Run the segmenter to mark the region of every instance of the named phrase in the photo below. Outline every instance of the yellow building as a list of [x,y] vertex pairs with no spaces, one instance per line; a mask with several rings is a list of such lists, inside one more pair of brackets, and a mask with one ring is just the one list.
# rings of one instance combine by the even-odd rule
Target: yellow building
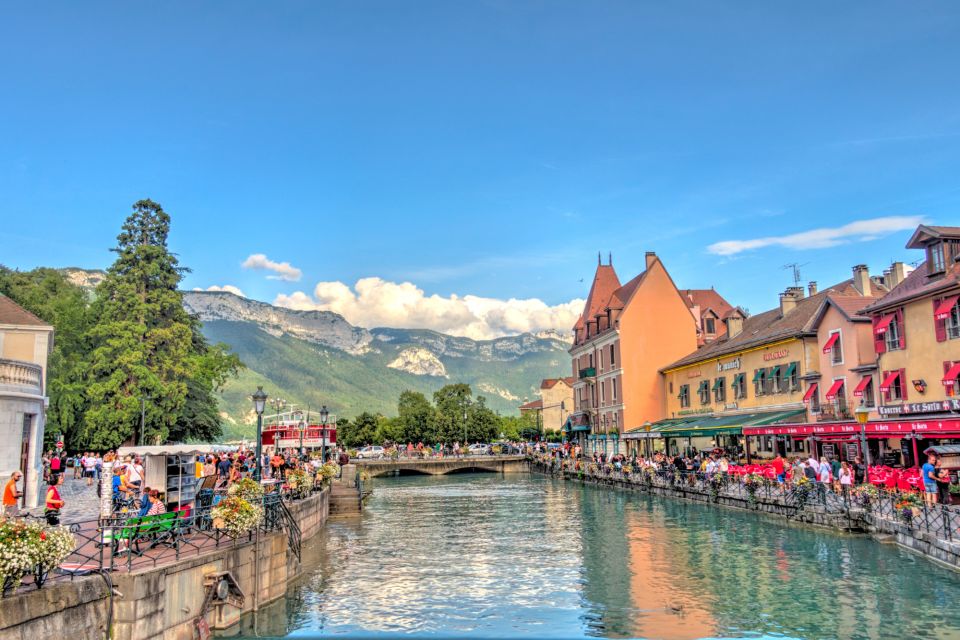
[[530,412],[535,412],[538,426],[546,432],[550,431],[555,432],[560,431],[567,419],[574,409],[574,399],[573,390],[574,378],[573,377],[542,379],[539,391],[540,398],[531,402],[527,402],[519,407],[521,415]]
[[915,450],[919,453],[932,441],[949,438],[960,438],[960,430],[952,427],[960,416],[960,281],[960,227],[941,227],[921,225],[912,236],[906,247],[925,251],[925,261],[888,294],[863,310],[872,316],[874,345],[878,358],[880,415],[883,420],[895,421],[903,415],[904,421],[924,425],[924,429],[914,428],[908,438],[886,440],[880,455],[891,453],[905,463],[914,462]]
[[801,440],[759,437],[750,442],[741,436],[743,427],[805,420],[806,404],[816,390],[820,375],[821,349],[818,345],[817,327],[818,314],[827,298],[865,298],[861,290],[865,285],[853,278],[819,292],[812,282],[806,296],[803,287],[790,287],[780,294],[780,307],[749,317],[736,308],[724,315],[727,335],[662,369],[667,411],[665,420],[651,426],[666,442],[669,453],[718,448],[725,448],[735,453],[772,457],[777,451],[785,455],[806,453],[810,444]]
[[25,493],[23,507],[37,507],[46,409],[48,402],[46,395],[47,358],[52,346],[53,328],[6,297],[0,294],[0,476],[5,482],[16,469],[25,475],[22,487]]

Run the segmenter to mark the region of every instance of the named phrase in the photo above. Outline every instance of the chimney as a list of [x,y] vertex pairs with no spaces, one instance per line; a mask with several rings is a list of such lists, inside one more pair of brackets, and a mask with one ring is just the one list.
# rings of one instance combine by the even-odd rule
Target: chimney
[[743,332],[743,318],[738,311],[732,311],[724,321],[726,326],[727,336],[728,339],[735,337]]
[[867,265],[861,264],[853,266],[853,284],[855,289],[863,296],[872,296],[872,291],[871,282]]
[[656,256],[655,252],[649,251],[645,253],[646,261],[646,269],[650,268],[655,260],[656,260]]
[[890,267],[889,270],[885,271],[885,283],[887,288],[891,290],[905,280],[907,274],[905,264],[902,262],[893,262]]
[[808,296],[812,297],[817,294],[818,290],[817,283],[816,281],[810,281],[808,284]]
[[780,301],[781,317],[784,317],[796,308],[797,304],[797,301],[803,298],[803,287],[788,287],[784,293],[780,294]]

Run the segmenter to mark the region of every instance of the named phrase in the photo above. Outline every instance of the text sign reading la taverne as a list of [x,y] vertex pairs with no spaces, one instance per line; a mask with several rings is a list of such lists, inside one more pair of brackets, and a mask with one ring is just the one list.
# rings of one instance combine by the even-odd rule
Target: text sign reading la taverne
[[911,414],[939,413],[944,412],[960,411],[960,400],[956,399],[950,399],[946,400],[921,403],[911,403],[898,405],[882,406],[878,408],[879,413],[884,416],[893,416]]

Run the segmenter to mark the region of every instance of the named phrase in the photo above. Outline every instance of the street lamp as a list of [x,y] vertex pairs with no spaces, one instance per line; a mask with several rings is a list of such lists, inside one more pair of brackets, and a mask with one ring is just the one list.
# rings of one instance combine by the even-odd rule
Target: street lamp
[[322,434],[322,441],[321,460],[322,464],[326,464],[326,448],[327,434],[326,425],[329,414],[327,407],[323,405],[320,411],[320,415]]
[[464,435],[464,439],[463,446],[466,447],[467,445],[467,410],[465,406],[463,415]]
[[863,400],[861,400],[860,404],[854,413],[857,421],[860,426],[860,433],[862,450],[864,451],[864,456],[868,469],[870,465],[870,454],[867,444],[865,428],[869,415],[869,410],[866,406]]
[[252,396],[255,411],[257,415],[256,465],[255,479],[259,482],[262,476],[262,417],[265,409],[268,396],[263,390],[262,386],[258,386],[257,390]]

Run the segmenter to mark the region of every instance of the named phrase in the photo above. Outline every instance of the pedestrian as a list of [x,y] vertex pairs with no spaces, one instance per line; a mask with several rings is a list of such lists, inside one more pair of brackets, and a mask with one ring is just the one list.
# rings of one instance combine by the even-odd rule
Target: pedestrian
[[152,489],[148,495],[148,499],[150,506],[147,515],[150,516],[166,513],[166,507],[159,497],[159,491],[156,489]]
[[776,456],[771,464],[774,470],[778,484],[783,484],[785,481],[785,473],[784,460],[779,452]]
[[3,495],[3,508],[2,515],[6,517],[16,517],[19,513],[19,499],[23,496],[23,492],[18,489],[17,484],[23,476],[21,471],[17,470],[12,473],[10,478],[6,484]]
[[46,494],[44,515],[48,524],[54,526],[60,524],[60,519],[61,511],[65,504],[61,496],[59,489],[63,482],[63,474],[51,475],[51,482]]
[[838,483],[843,491],[849,490],[853,482],[853,473],[850,467],[846,461],[843,461],[840,466]]
[[932,506],[938,502],[938,489],[936,477],[936,455],[930,454],[927,462],[921,467],[921,474],[924,485],[924,499],[925,503]]
[[832,477],[832,471],[830,466],[825,457],[821,457],[818,475],[818,480],[822,485],[827,486],[831,483]]
[[[50,461],[50,473],[52,477],[55,474],[60,474],[61,470],[61,463],[62,461],[60,455],[54,454]],[[52,478],[50,483],[52,485]]]
[[867,467],[863,463],[861,457],[857,456],[855,459],[853,467],[854,479],[855,484],[859,485],[865,483],[867,479]]
[[97,470],[98,458],[91,453],[87,453],[83,459],[83,465],[84,467],[83,474],[86,480],[86,484],[89,486],[93,483],[94,478],[98,476]]
[[73,479],[80,479],[83,467],[82,464],[82,457],[80,452],[76,452],[73,458]]
[[152,505],[149,499],[149,496],[152,490],[148,487],[144,487],[143,492],[145,498],[141,500],[140,510],[137,515],[139,517],[143,517],[147,516],[149,512]]

